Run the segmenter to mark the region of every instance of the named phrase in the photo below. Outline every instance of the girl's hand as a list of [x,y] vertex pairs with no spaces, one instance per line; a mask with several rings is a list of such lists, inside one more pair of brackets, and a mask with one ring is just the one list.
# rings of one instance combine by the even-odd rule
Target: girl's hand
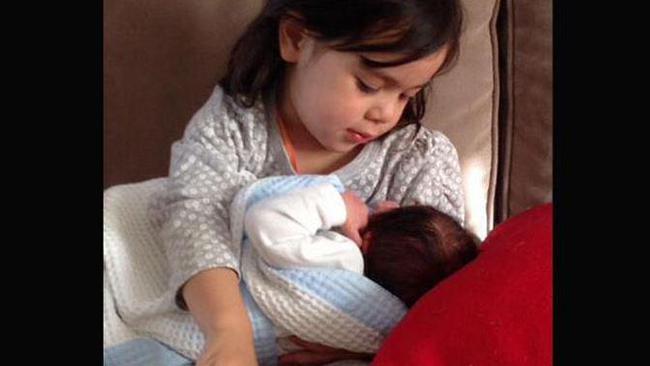
[[253,344],[247,335],[241,333],[234,329],[230,331],[225,331],[211,339],[207,339],[202,353],[196,362],[196,366],[256,366],[258,365]]
[[362,246],[362,240],[360,234],[360,230],[366,226],[368,222],[368,215],[369,211],[367,206],[354,192],[344,192],[342,195],[347,211],[347,221],[340,227],[343,234],[355,242],[358,246]]
[[[197,361],[196,366],[257,366],[256,356],[254,348],[253,331],[252,325],[248,317],[240,291],[236,272],[228,268],[213,268],[199,273],[190,279],[183,289],[184,298],[193,317],[197,322],[205,337],[205,343],[203,351]],[[213,291],[216,287],[220,291]]]
[[289,339],[294,343],[304,348],[303,350],[290,353],[280,356],[279,361],[279,366],[315,366],[322,365],[337,361],[346,360],[358,360],[371,361],[374,354],[357,353],[342,349],[338,349],[315,343],[308,342],[292,335]]

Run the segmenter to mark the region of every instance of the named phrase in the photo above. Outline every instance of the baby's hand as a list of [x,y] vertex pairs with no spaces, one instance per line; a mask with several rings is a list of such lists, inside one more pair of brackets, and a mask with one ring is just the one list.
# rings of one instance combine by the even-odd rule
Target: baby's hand
[[279,366],[309,365],[313,366],[330,364],[337,361],[350,360],[362,360],[367,362],[372,361],[374,354],[357,353],[341,349],[337,349],[319,344],[305,341],[295,336],[291,336],[291,341],[297,345],[301,346],[302,350],[285,354],[279,357]]
[[390,201],[386,200],[387,201],[381,201],[376,204],[375,209],[375,213],[381,213],[393,210],[393,209],[398,208],[400,207],[399,203],[398,203],[394,201]]
[[368,222],[368,215],[369,213],[367,205],[353,192],[344,192],[342,195],[346,208],[347,214],[347,221],[340,227],[343,234],[355,242],[359,247],[363,243],[360,234],[360,230],[366,226]]

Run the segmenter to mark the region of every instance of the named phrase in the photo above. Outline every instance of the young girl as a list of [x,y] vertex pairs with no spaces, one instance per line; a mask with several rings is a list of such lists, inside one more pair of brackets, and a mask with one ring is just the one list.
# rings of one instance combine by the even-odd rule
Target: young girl
[[[169,179],[165,193],[157,199],[158,214],[165,218],[160,235],[171,267],[169,290],[175,294],[178,306],[189,311],[205,337],[199,354],[195,351],[196,338],[187,334],[187,325],[169,325],[172,315],[148,314],[142,329],[186,357],[198,358],[197,365],[256,365],[251,323],[248,318],[238,286],[240,249],[232,244],[228,228],[228,207],[235,193],[248,182],[272,175],[310,174],[336,174],[348,190],[354,191],[367,203],[390,200],[406,205],[421,204],[430,205],[463,223],[464,205],[459,164],[455,148],[443,134],[419,126],[425,111],[426,92],[434,77],[449,68],[457,56],[462,15],[459,0],[269,0],[258,18],[250,25],[233,50],[226,75],[205,104],[192,118],[181,140],[173,145]],[[311,345],[316,352],[286,355],[282,362],[327,362],[351,356]]]

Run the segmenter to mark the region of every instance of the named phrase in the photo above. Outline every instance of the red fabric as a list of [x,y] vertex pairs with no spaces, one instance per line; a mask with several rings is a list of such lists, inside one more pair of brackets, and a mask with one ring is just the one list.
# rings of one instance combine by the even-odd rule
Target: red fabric
[[546,204],[529,210],[502,223],[488,235],[477,258],[461,270],[442,282],[422,298],[414,306],[386,340],[372,364],[374,366],[434,365],[438,366],[461,365],[501,366],[516,365],[552,365],[552,204]]

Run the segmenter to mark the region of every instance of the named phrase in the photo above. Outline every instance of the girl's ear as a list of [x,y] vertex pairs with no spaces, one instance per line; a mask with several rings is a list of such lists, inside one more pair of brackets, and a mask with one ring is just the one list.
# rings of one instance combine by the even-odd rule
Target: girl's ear
[[304,50],[304,47],[307,36],[304,28],[296,19],[290,18],[285,18],[279,21],[279,43],[281,56],[284,61],[291,63],[297,63],[301,54]]

